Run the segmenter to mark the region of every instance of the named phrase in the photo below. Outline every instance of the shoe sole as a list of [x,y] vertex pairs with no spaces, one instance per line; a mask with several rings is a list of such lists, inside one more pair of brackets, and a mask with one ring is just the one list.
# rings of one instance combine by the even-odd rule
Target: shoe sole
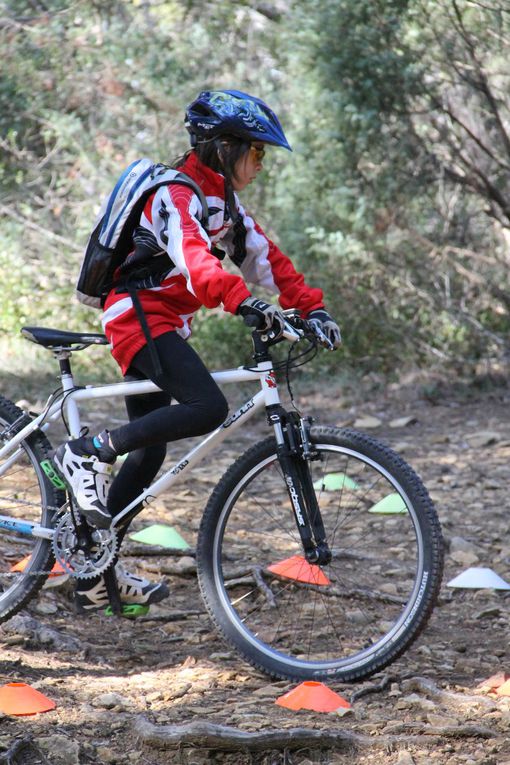
[[[170,596],[170,591],[167,585],[162,583],[158,588],[151,593],[151,595],[147,601],[143,603],[121,602],[121,605],[126,606],[132,606],[136,605],[149,607],[149,606],[160,602]],[[75,607],[75,613],[78,615],[84,615],[104,611],[110,604],[109,602],[101,605],[94,605],[87,607],[80,603],[75,599],[74,603]]]
[[60,459],[63,455],[65,451],[65,445],[61,445],[53,454],[52,461],[68,490],[80,513],[86,521],[90,523],[99,529],[109,529],[112,521],[112,517],[109,513],[107,517],[98,510],[88,510],[84,511],[81,507],[67,479],[62,465]]

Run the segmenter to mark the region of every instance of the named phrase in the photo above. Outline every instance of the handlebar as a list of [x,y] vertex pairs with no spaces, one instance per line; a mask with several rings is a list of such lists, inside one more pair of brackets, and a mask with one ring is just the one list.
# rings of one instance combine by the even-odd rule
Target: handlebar
[[266,330],[261,328],[262,320],[253,314],[243,317],[244,323],[259,333],[262,341],[273,345],[283,339],[293,343],[297,342],[306,336],[314,338],[320,345],[329,350],[334,350],[334,346],[324,334],[316,325],[308,322],[304,319],[300,317],[296,310],[292,309],[282,312],[285,318],[283,332],[278,337],[274,330]]

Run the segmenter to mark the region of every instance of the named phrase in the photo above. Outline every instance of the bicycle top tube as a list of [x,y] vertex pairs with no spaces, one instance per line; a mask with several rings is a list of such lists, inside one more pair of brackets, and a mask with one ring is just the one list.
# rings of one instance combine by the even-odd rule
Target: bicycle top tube
[[[141,380],[139,381],[127,381],[97,385],[88,385],[82,388],[77,388],[70,393],[69,397],[76,401],[82,401],[98,398],[121,397],[156,392],[161,389],[151,380]],[[261,376],[266,373],[267,369],[246,369],[241,367],[236,369],[214,371],[210,374],[217,383],[224,384],[254,381],[259,380]]]

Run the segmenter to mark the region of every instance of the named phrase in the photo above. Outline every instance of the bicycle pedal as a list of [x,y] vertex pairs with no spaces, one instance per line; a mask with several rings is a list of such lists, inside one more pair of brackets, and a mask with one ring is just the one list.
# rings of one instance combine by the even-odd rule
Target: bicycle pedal
[[[145,616],[150,610],[150,606],[142,604],[122,604],[122,609],[119,615],[125,618],[136,618],[141,616]],[[108,616],[112,616],[116,615],[110,604],[104,611],[104,615]]]

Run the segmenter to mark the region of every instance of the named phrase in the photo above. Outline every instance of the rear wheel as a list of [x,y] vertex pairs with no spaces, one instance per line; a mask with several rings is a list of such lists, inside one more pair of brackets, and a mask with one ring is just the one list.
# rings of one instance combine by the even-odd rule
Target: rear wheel
[[396,659],[423,630],[435,602],[441,581],[443,556],[442,536],[435,509],[420,479],[401,458],[381,443],[356,431],[316,426],[310,433],[321,459],[310,463],[312,479],[333,558],[327,566],[311,566],[305,561],[282,471],[277,458],[275,441],[271,438],[257,444],[238,459],[220,481],[207,504],[200,530],[197,550],[199,581],[208,611],[228,642],[255,666],[275,676],[293,679],[334,679],[349,681],[369,676]]
[[[23,607],[43,586],[54,563],[51,541],[34,537],[23,531],[22,520],[50,527],[57,509],[65,503],[65,492],[60,488],[61,482],[54,472],[50,457],[51,446],[47,438],[38,431],[22,442],[15,455],[10,455],[0,462],[0,496],[0,515],[3,519],[0,523],[0,622],[8,619]],[[7,399],[0,397],[0,433],[16,422],[23,427],[29,422],[29,417]],[[10,435],[6,434],[0,444],[3,445]]]

